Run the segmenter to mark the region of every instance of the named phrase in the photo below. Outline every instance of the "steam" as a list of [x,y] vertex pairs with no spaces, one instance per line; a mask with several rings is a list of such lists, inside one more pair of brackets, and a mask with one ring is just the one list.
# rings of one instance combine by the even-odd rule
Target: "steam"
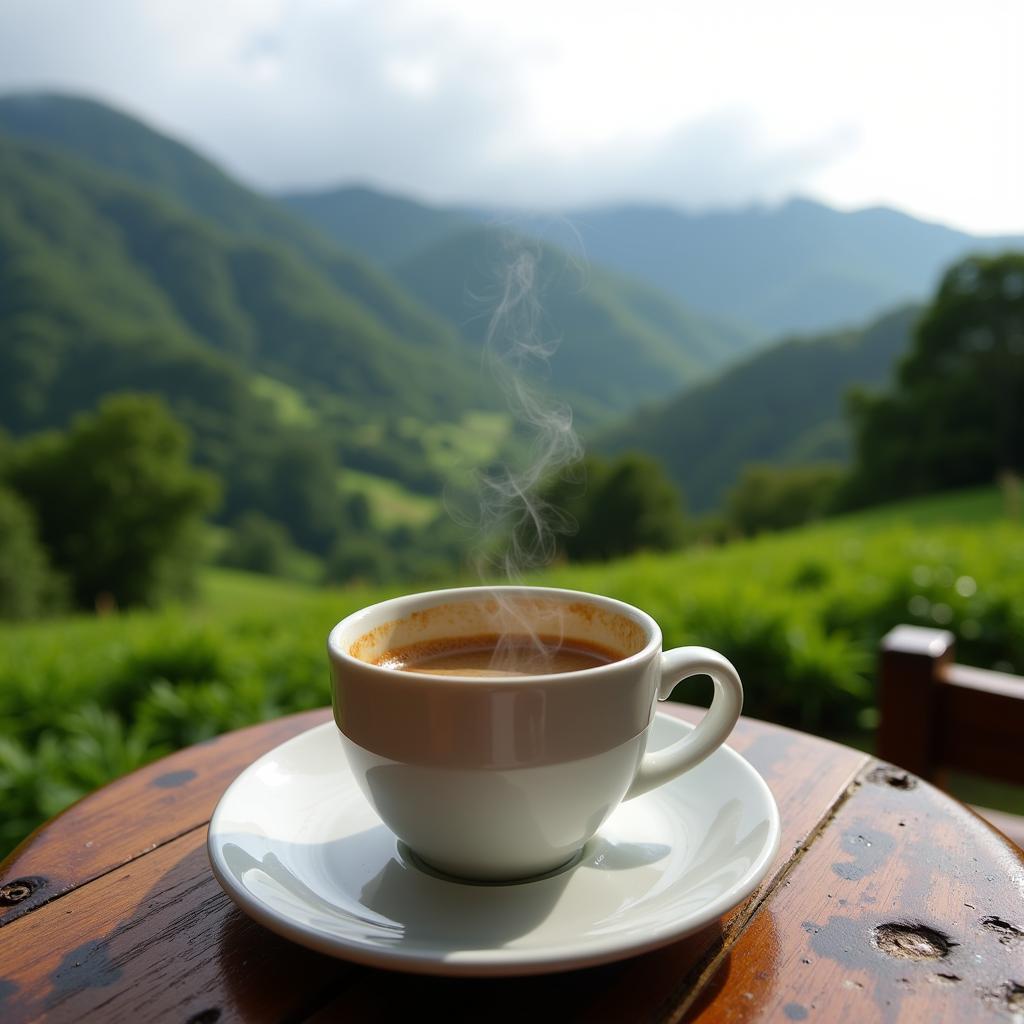
[[549,564],[556,553],[557,536],[575,530],[574,520],[542,498],[541,489],[582,457],[583,449],[574,429],[571,407],[544,394],[540,383],[549,375],[550,361],[560,345],[560,338],[545,336],[537,278],[540,259],[535,245],[511,235],[506,242],[507,258],[499,296],[485,336],[484,361],[503,393],[517,430],[529,443],[529,456],[524,467],[502,464],[479,474],[480,521],[488,544],[478,566],[482,575],[496,573],[512,583],[521,582],[524,572]]
[[[577,527],[572,517],[543,499],[542,489],[580,460],[584,451],[575,431],[571,408],[547,394],[541,384],[549,377],[550,363],[560,344],[558,336],[546,336],[538,280],[541,258],[536,245],[511,234],[506,240],[504,266],[498,298],[486,332],[483,357],[486,366],[500,386],[516,428],[529,446],[525,465],[501,464],[478,474],[478,493],[484,546],[477,563],[481,577],[499,576],[511,583],[520,583],[525,572],[550,564],[556,553],[558,535],[572,532]],[[500,642],[492,666],[543,672],[551,652],[560,646],[563,633],[560,615],[549,615],[544,622],[513,601],[499,601]]]

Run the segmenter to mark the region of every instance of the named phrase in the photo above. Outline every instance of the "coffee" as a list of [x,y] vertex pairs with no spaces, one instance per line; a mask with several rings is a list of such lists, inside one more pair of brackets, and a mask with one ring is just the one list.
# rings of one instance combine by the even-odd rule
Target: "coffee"
[[420,674],[490,677],[507,677],[556,674],[590,669],[621,660],[623,654],[589,641],[542,636],[484,634],[475,636],[438,639],[416,643],[387,650],[374,662],[381,666]]

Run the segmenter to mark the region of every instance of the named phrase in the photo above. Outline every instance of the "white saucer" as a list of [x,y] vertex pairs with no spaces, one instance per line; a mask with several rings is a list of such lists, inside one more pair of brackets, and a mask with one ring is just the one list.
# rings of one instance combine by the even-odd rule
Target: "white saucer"
[[[208,848],[214,874],[238,907],[266,927],[312,949],[373,966],[444,975],[513,975],[565,970],[616,960],[662,946],[704,927],[747,897],[765,877],[779,845],[779,812],[767,784],[741,756],[724,746],[695,769],[645,795],[620,805],[572,866],[539,880],[494,886],[460,882],[422,870],[367,803],[350,773],[332,721],[291,739],[254,762],[225,791],[210,822]],[[656,718],[649,750],[666,746],[693,727],[661,713]]]

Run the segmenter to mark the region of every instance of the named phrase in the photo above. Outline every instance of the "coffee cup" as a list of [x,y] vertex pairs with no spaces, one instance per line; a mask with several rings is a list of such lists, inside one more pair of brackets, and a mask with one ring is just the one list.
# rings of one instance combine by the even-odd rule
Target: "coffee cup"
[[[723,743],[740,717],[743,687],[735,668],[718,652],[698,646],[662,651],[662,630],[646,612],[609,597],[553,588],[502,586],[440,590],[396,598],[361,609],[338,623],[328,637],[334,717],[349,769],[378,816],[424,864],[448,875],[481,881],[505,881],[538,876],[570,863],[621,801],[633,799],[699,764]],[[523,671],[497,669],[496,674],[408,671],[395,652],[460,649],[496,639],[549,651],[563,644],[596,654],[588,667],[547,672],[534,661]],[[666,700],[679,682],[694,675],[711,676],[715,698],[699,725],[672,746],[648,754],[646,748],[658,700]]]

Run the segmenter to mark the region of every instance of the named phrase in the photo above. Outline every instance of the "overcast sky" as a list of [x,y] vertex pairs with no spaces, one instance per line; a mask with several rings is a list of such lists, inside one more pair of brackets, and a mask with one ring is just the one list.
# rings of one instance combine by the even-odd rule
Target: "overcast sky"
[[845,208],[881,203],[980,233],[1024,232],[1024,1],[1015,0],[864,0],[842,4],[825,0],[614,0],[175,0],[0,0],[0,89],[44,88],[83,91],[117,104],[200,148],[250,184],[271,188],[367,182],[427,199],[557,207],[619,200],[664,201],[690,208],[739,204],[803,193]]

